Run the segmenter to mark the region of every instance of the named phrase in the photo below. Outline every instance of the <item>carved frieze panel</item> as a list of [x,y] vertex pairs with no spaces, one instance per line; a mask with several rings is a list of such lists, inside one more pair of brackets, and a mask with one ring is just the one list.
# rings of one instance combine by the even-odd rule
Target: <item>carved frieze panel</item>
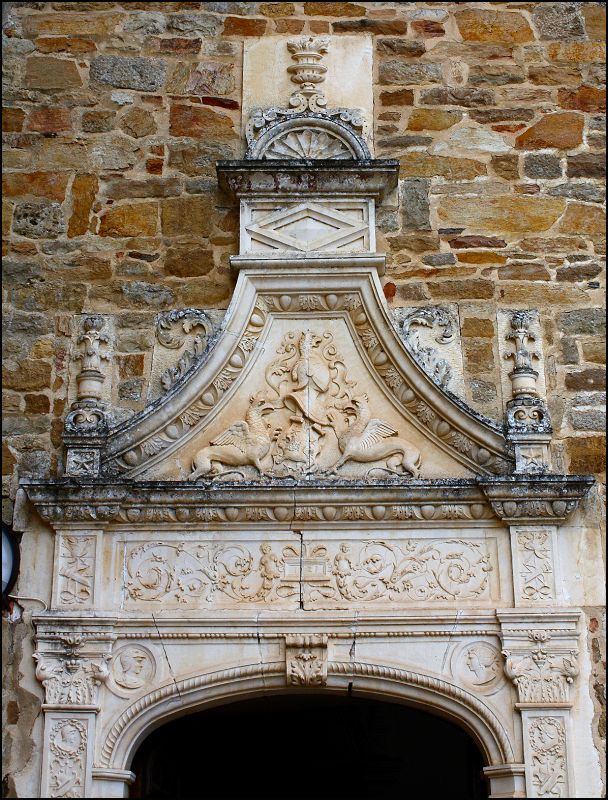
[[526,772],[527,796],[537,798],[567,798],[573,796],[570,787],[568,753],[568,717],[562,712],[523,712],[523,719]]
[[375,252],[374,211],[373,200],[346,200],[337,198],[327,199],[313,197],[309,199],[296,198],[290,203],[286,197],[279,202],[268,200],[241,201],[241,253],[270,253],[284,251],[304,253],[315,251],[342,252]]
[[363,531],[357,539],[332,535],[324,537],[319,533],[304,536],[302,556],[302,596],[306,607],[311,609],[355,607],[371,608],[380,606],[392,608],[429,604],[440,606],[457,602],[472,604],[501,602],[498,546],[495,538],[435,536],[418,536],[404,537],[395,532],[383,539],[376,531],[367,539]]
[[514,572],[516,592],[518,601],[526,603],[550,603],[556,600],[556,567],[554,558],[556,529],[552,526],[542,527],[533,526],[521,527],[514,526],[512,530],[514,555]]
[[89,748],[89,720],[85,717],[51,716],[47,717],[47,749],[45,754],[47,762],[47,769],[43,771],[43,782],[47,784],[47,792],[40,796],[54,798],[83,798],[89,796],[87,790],[87,759]]
[[59,536],[56,543],[57,555],[57,561],[55,578],[56,584],[56,604],[71,608],[87,608],[92,606],[94,599],[97,541],[96,535],[76,533],[72,534],[66,533]]

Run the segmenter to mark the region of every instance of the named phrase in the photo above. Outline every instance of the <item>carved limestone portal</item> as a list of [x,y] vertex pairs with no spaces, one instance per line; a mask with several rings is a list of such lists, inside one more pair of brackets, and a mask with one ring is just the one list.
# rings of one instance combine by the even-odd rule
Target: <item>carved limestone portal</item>
[[147,408],[115,426],[102,397],[110,326],[102,318],[88,317],[78,334],[79,390],[65,423],[66,471],[63,478],[21,484],[33,508],[25,535],[53,544],[50,569],[35,578],[50,607],[35,616],[36,648],[31,670],[40,683],[44,714],[40,797],[125,797],[135,751],[147,733],[175,714],[257,693],[322,691],[349,692],[416,704],[459,721],[480,746],[493,797],[573,797],[578,792],[574,753],[588,746],[580,682],[579,610],[571,604],[563,527],[592,483],[589,477],[551,474],[548,454],[551,432],[535,367],[534,319],[517,308],[510,313],[503,345],[509,352],[513,392],[504,426],[469,409],[452,390],[457,377],[443,354],[457,334],[457,317],[452,308],[421,308],[391,317],[379,282],[386,258],[376,250],[376,208],[397,196],[399,162],[371,158],[366,103],[348,108],[334,101],[332,40],[306,37],[283,44],[288,93],[271,106],[249,108],[246,159],[217,163],[219,185],[240,211],[240,252],[230,259],[239,281],[225,317],[180,308],[158,316],[156,335],[163,348]]

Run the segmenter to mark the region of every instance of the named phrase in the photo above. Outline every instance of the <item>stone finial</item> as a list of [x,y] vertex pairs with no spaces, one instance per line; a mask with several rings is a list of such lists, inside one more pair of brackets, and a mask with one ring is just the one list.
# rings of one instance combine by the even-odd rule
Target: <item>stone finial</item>
[[540,359],[539,353],[529,348],[529,344],[537,339],[531,330],[533,317],[530,311],[515,311],[510,320],[510,330],[504,338],[513,343],[513,351],[505,354],[504,359],[513,359],[514,369],[508,374],[512,384],[512,399],[507,403],[506,418],[507,436],[514,446],[516,463],[516,473],[542,473],[550,470],[550,459],[551,425],[549,413],[544,399],[539,396],[537,381],[540,373],[534,369],[533,362]]
[[322,112],[327,103],[324,93],[317,85],[324,81],[327,68],[322,62],[323,54],[328,51],[329,41],[328,37],[310,37],[304,36],[294,40],[289,41],[287,45],[288,49],[292,54],[292,58],[296,63],[288,68],[292,82],[299,84],[299,88],[290,97],[290,106],[294,108],[296,113],[308,111],[317,112]]
[[76,379],[77,383],[77,399],[73,404],[65,420],[64,433],[64,441],[67,447],[66,474],[73,476],[93,476],[99,474],[100,464],[100,452],[107,434],[107,421],[105,405],[102,401],[102,388],[105,378],[101,368],[103,361],[109,361],[107,346],[110,340],[109,335],[103,331],[105,320],[101,315],[89,315],[83,319],[81,332],[75,341],[81,350],[73,356],[73,361],[81,361],[81,367]]

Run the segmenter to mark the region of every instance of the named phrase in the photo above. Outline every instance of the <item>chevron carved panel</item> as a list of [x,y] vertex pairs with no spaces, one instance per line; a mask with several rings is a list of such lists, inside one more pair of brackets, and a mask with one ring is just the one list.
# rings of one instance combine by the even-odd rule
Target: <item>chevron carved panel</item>
[[271,201],[260,201],[247,204],[244,210],[244,224],[242,228],[242,253],[281,251],[299,252],[303,253],[324,251],[345,252],[373,252],[375,248],[375,238],[373,234],[373,204],[365,200],[325,200],[277,204]]

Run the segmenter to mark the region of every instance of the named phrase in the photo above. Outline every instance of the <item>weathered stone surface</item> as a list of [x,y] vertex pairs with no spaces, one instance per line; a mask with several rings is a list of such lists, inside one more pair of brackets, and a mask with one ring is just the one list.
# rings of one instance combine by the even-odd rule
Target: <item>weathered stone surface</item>
[[410,115],[408,122],[408,129],[417,131],[426,130],[443,130],[452,126],[462,119],[462,112],[437,109],[415,108]]
[[128,17],[122,28],[126,32],[136,33],[143,36],[163,33],[166,27],[166,17],[160,12],[151,11],[134,14]]
[[604,154],[586,153],[580,153],[568,157],[567,162],[567,176],[573,178],[605,178],[606,174],[606,160]]
[[161,178],[152,177],[144,179],[117,178],[107,182],[105,192],[107,197],[117,200],[128,198],[163,197],[169,197],[179,195],[182,189],[182,183],[175,177],[165,179]]
[[59,37],[54,36],[52,37],[38,37],[36,40],[36,47],[39,52],[44,53],[49,53],[66,52],[76,55],[87,54],[96,51],[97,48],[95,42],[89,39],[72,37],[59,36]]
[[192,236],[193,232],[202,236],[206,235],[210,232],[213,207],[208,197],[189,196],[180,198],[166,200],[162,201],[161,210],[162,229],[163,235],[187,235]]
[[8,367],[3,366],[2,371],[2,379],[4,388],[20,391],[32,391],[50,388],[51,382],[51,364],[41,360],[22,360],[19,364],[17,369],[9,371]]
[[482,162],[469,159],[438,156],[429,155],[423,152],[410,152],[400,157],[401,175],[416,177],[431,177],[435,175],[440,175],[446,178],[456,180],[469,180],[478,176],[486,175],[486,165]]
[[604,390],[606,387],[606,374],[605,369],[597,368],[586,368],[588,369],[567,372],[565,378],[565,385],[567,389],[574,391],[593,391]]
[[430,181],[422,179],[410,179],[402,181],[400,186],[402,209],[402,230],[406,231],[421,230],[431,230],[430,217],[429,218],[430,211],[428,194]]
[[121,289],[123,295],[130,303],[136,307],[147,306],[154,308],[159,308],[164,307],[175,302],[175,295],[169,288],[164,286],[137,281],[122,284]]
[[456,11],[455,16],[459,31],[465,41],[492,42],[521,43],[534,40],[534,35],[525,17],[518,13],[466,8]]
[[406,148],[414,147],[427,146],[433,142],[432,137],[412,135],[402,135],[400,136],[395,136],[385,139],[378,139],[377,144],[378,148],[384,151],[389,151],[398,155],[400,151]]
[[223,95],[228,94],[235,89],[234,68],[232,64],[222,64],[211,62],[200,62],[195,70],[190,76],[185,89],[186,93],[194,95],[198,94],[203,95]]
[[606,364],[606,349],[604,341],[582,341],[582,352],[584,361],[600,364]]
[[156,132],[156,125],[154,115],[150,112],[137,106],[129,109],[120,121],[120,128],[128,135],[135,138],[140,138],[151,135]]
[[606,41],[606,8],[605,3],[584,3],[582,9],[585,22],[585,27],[587,35],[590,40]]
[[467,317],[463,319],[461,330],[461,335],[464,337],[483,338],[489,338],[493,339],[495,335],[495,327],[492,320],[475,317]]
[[381,38],[376,41],[376,51],[382,55],[399,56],[412,58],[416,58],[425,54],[426,49],[423,43],[416,41],[407,40],[401,36],[394,38]]
[[201,137],[210,137],[222,139],[231,137],[233,130],[233,122],[228,116],[212,111],[208,108],[177,104],[172,104],[170,112],[170,132],[172,136],[183,136],[196,138]]
[[168,162],[169,166],[187,175],[197,176],[203,174],[215,174],[215,164],[217,160],[233,158],[235,154],[231,147],[221,142],[208,142],[198,140],[193,143],[178,143],[169,145],[169,157]]
[[456,264],[456,257],[451,253],[439,253],[425,256],[422,257],[422,262],[429,266],[444,266]]
[[365,16],[366,12],[365,6],[347,2],[304,2],[304,14],[312,16],[347,17],[360,17]]
[[168,248],[165,257],[164,268],[167,275],[178,277],[189,277],[202,276],[208,274],[214,267],[213,251],[209,249],[205,249],[198,243],[194,243],[189,245],[177,246]]
[[514,262],[498,268],[498,276],[499,280],[504,280],[545,281],[550,280],[551,276],[546,267],[539,263],[533,262]]
[[416,85],[430,83],[440,83],[442,80],[442,74],[440,65],[432,64],[411,63],[399,60],[381,61],[379,68],[379,82],[382,84],[411,85]]
[[420,96],[420,102],[424,105],[450,105],[461,106],[467,108],[472,108],[480,106],[490,106],[495,104],[495,96],[493,90],[485,89],[453,88],[434,87],[434,88],[423,90]]
[[575,408],[571,408],[570,417],[571,423],[574,430],[587,431],[605,431],[606,427],[606,410],[597,408]]
[[39,89],[60,89],[73,88],[82,86],[82,81],[75,62],[64,59],[40,56],[36,57],[27,58],[25,81],[27,87]]
[[474,65],[470,70],[468,79],[468,83],[473,86],[478,86],[491,85],[498,86],[522,83],[526,80],[523,68],[511,65],[488,64],[486,65]]
[[558,281],[573,282],[571,283],[591,280],[601,274],[602,268],[597,262],[589,261],[588,262],[576,263],[567,265],[556,270],[556,278]]
[[560,313],[557,317],[557,326],[560,331],[569,335],[591,335],[604,336],[606,332],[606,318],[603,309],[599,308],[584,308]]
[[261,3],[259,7],[259,13],[272,18],[290,16],[295,13],[295,7],[293,3],[287,2],[272,2],[268,3]]
[[158,225],[158,207],[156,203],[147,203],[129,204],[110,209],[102,215],[99,231],[100,236],[128,237],[141,236],[152,236],[156,234]]
[[553,60],[560,62],[580,64],[589,63],[598,63],[602,64],[606,62],[606,44],[597,42],[569,42],[565,43],[553,43],[549,44],[547,50],[549,57]]
[[566,40],[582,38],[585,34],[584,22],[580,12],[580,3],[535,3],[533,11],[532,20],[541,40]]
[[26,126],[28,130],[45,133],[55,133],[63,131],[67,131],[71,129],[71,113],[69,109],[59,107],[55,108],[43,107],[32,111],[29,115]]
[[411,25],[412,30],[418,35],[424,38],[437,38],[445,35],[445,27],[438,22],[431,20],[414,20]]
[[494,282],[487,280],[448,280],[429,283],[428,288],[430,293],[433,298],[445,300],[450,299],[456,300],[461,299],[467,299],[471,300],[478,299],[490,299],[494,297]]
[[65,222],[61,207],[58,203],[52,202],[39,201],[22,203],[15,207],[13,215],[13,231],[17,234],[34,238],[53,238],[62,234],[65,230]]
[[528,77],[531,82],[537,85],[545,86],[560,85],[579,85],[581,81],[581,71],[579,67],[573,66],[543,64],[541,65],[532,65],[528,67]]
[[335,33],[363,33],[367,32],[376,35],[395,35],[406,34],[407,30],[407,25],[405,21],[401,20],[360,19],[359,20],[337,21],[332,24],[332,28]]
[[486,152],[504,154],[510,152],[510,147],[502,136],[482,128],[474,127],[459,127],[451,131],[447,139],[435,143],[429,151],[433,154],[451,154],[454,150]]
[[2,132],[18,132],[22,130],[25,116],[25,111],[20,108],[2,108]]
[[558,98],[559,104],[562,108],[580,110],[586,112],[606,112],[606,88],[601,89],[591,86],[583,85],[574,90],[566,89],[559,89],[558,94]]
[[30,173],[18,172],[4,172],[2,182],[2,192],[7,197],[23,197],[30,196],[44,197],[61,202],[65,199],[65,194],[69,178],[69,173],[61,172],[34,172]]
[[524,175],[533,178],[546,178],[550,179],[562,177],[562,171],[560,159],[556,156],[548,154],[529,154],[524,159]]
[[402,90],[390,91],[384,91],[380,93],[380,103],[384,106],[409,106],[413,105],[414,99],[414,95],[412,89],[400,89]]
[[469,248],[506,247],[506,241],[497,237],[475,236],[457,236],[457,237],[449,239],[449,245],[454,249]]
[[578,436],[565,439],[564,442],[569,458],[569,469],[571,473],[579,474],[600,473],[606,470],[606,436]]
[[493,264],[498,265],[506,263],[507,259],[505,255],[500,254],[490,251],[478,251],[458,252],[457,257],[459,263],[476,264]]
[[84,112],[81,119],[81,127],[84,132],[94,133],[111,131],[115,126],[115,112],[108,110],[93,110]]
[[25,36],[32,37],[42,35],[62,35],[66,36],[87,34],[88,35],[110,35],[124,18],[123,14],[87,14],[86,19],[82,19],[70,12],[62,13],[54,12],[45,14],[32,14],[23,17],[23,25]]
[[516,142],[516,148],[527,150],[550,148],[566,150],[575,148],[582,143],[584,119],[581,114],[565,112],[544,115],[540,120],[517,137]]
[[137,57],[122,57],[103,55],[94,59],[91,63],[90,72],[91,80],[121,88],[129,88],[149,92],[159,91],[165,80],[167,68],[166,63],[159,59],[152,59]]
[[223,35],[228,36],[261,36],[265,33],[268,23],[266,19],[245,19],[237,17],[227,17],[224,22]]
[[92,165],[98,169],[111,170],[124,170],[133,166],[136,160],[137,146],[131,139],[119,134],[115,134],[111,136],[99,139],[90,147],[90,160]]
[[606,217],[605,212],[601,207],[575,203],[569,203],[563,218],[560,223],[560,229],[561,233],[599,235],[604,233],[606,229]]
[[98,189],[98,180],[96,176],[91,174],[77,174],[74,178],[72,186],[72,213],[69,220],[68,229],[68,237],[71,238],[86,234],[89,228],[89,221],[92,208]]
[[210,39],[214,38],[219,33],[222,23],[221,18],[208,13],[204,14],[190,13],[177,13],[168,15],[167,20],[167,30],[173,32],[190,34]]
[[519,160],[517,155],[513,154],[492,156],[491,163],[492,168],[498,176],[507,180],[517,180],[519,177]]
[[548,230],[562,214],[565,208],[565,202],[560,199],[504,195],[504,196],[484,198],[462,198],[442,197],[437,215],[444,222],[455,225],[459,224],[472,230],[507,231],[527,233]]

